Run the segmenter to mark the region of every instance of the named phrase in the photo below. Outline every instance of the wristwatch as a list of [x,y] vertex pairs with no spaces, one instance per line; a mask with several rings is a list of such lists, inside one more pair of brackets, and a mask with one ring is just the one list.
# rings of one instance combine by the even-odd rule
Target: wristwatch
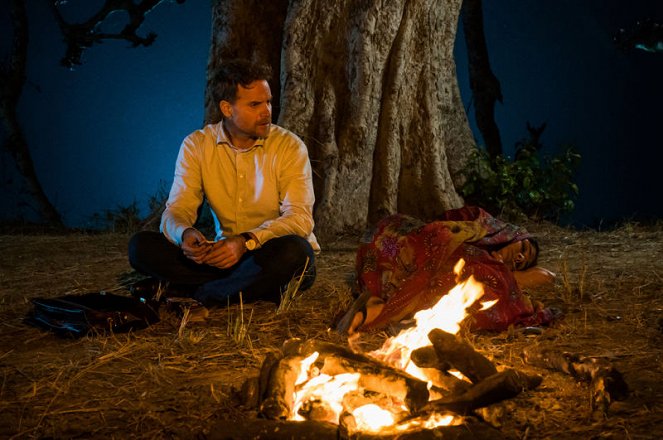
[[244,232],[246,233],[244,233],[239,234],[245,239],[245,246],[246,250],[251,251],[255,250],[258,246],[258,243],[256,239],[249,233]]

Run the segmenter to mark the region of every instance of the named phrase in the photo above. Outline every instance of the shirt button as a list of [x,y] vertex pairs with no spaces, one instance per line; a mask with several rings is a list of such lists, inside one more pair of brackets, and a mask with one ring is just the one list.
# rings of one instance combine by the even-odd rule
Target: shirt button
[[242,197],[241,199],[240,197],[238,201],[240,202],[238,203],[240,203],[244,202],[243,201]]

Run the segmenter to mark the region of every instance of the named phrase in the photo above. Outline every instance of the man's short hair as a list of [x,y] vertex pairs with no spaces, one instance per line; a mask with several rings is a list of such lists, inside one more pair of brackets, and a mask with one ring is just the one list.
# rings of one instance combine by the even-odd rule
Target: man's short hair
[[270,81],[272,72],[270,66],[266,64],[256,63],[243,59],[231,59],[223,62],[215,73],[213,79],[213,87],[212,91],[213,99],[217,104],[224,100],[233,104],[237,96],[237,86],[248,87],[252,82],[263,80]]

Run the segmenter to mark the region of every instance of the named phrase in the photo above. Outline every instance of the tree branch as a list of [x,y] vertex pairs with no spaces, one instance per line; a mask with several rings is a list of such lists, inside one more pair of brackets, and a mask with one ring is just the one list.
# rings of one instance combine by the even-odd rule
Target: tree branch
[[[82,64],[81,60],[83,52],[94,44],[113,39],[120,40],[125,40],[131,43],[132,47],[143,46],[150,46],[155,40],[157,35],[153,32],[149,32],[145,37],[139,36],[137,32],[143,23],[147,14],[165,0],[143,0],[136,4],[131,0],[106,0],[97,12],[84,22],[80,23],[68,23],[61,14],[59,8],[60,0],[51,0],[50,3],[55,17],[62,33],[64,41],[67,46],[65,55],[61,60],[61,64],[68,68]],[[117,11],[126,11],[129,17],[129,21],[119,33],[105,33],[98,30],[103,21],[111,14]],[[183,4],[186,0],[174,0],[179,4]]]

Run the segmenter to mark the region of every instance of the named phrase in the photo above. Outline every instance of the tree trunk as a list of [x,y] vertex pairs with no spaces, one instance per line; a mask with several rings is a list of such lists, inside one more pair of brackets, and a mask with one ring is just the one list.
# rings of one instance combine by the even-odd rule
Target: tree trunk
[[24,0],[13,0],[10,5],[13,25],[13,37],[10,55],[0,68],[0,115],[6,130],[7,138],[1,147],[12,156],[21,175],[24,179],[26,192],[29,199],[34,201],[34,207],[37,215],[44,223],[55,226],[62,226],[62,220],[60,215],[48,199],[37,177],[26,139],[17,117],[17,106],[25,82],[26,74],[28,35],[28,20]]
[[[453,51],[461,0],[338,0],[325,2],[310,0],[281,1],[268,8],[237,6],[240,0],[218,0],[213,9],[214,34],[208,73],[227,56],[244,56],[265,61],[280,68],[280,124],[298,134],[307,144],[315,174],[316,206],[315,210],[316,232],[323,241],[349,230],[358,231],[387,214],[401,212],[428,219],[463,203],[455,188],[463,182],[462,169],[470,152],[475,146],[458,89]],[[214,105],[208,103],[207,120],[215,120],[212,113]]]
[[[207,84],[205,98],[205,124],[218,122],[221,118],[218,103],[213,102],[210,86],[211,77],[224,60],[236,58],[243,58],[268,64],[273,68],[272,93],[274,103],[280,103],[280,90],[278,86],[280,74],[280,63],[283,28],[288,6],[288,0],[215,0],[212,7],[212,34],[207,73]],[[281,108],[277,105],[273,105],[273,118],[277,119]]]
[[495,121],[494,110],[496,101],[502,102],[501,85],[492,71],[490,64],[484,31],[482,5],[482,0],[464,0],[462,13],[465,38],[467,47],[470,85],[474,100],[476,122],[484,140],[487,151],[492,159],[503,153],[499,129]]

